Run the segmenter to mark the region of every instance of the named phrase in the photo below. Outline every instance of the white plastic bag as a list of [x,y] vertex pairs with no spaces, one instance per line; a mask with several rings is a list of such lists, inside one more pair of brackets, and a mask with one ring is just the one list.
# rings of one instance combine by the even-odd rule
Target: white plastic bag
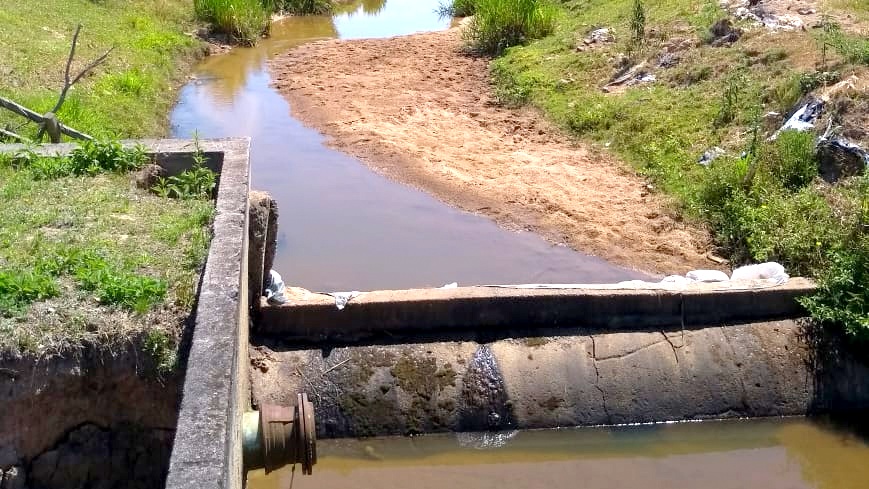
[[734,270],[731,276],[731,280],[767,280],[776,284],[783,284],[790,278],[781,264],[774,262],[767,262],[765,263],[757,264],[740,267]]
[[728,281],[729,277],[724,272],[717,270],[692,270],[686,274],[686,278],[693,281],[704,282],[721,282]]

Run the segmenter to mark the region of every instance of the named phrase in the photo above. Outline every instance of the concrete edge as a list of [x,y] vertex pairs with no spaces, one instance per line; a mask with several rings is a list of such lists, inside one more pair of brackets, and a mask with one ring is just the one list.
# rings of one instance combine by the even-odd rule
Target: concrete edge
[[[166,488],[243,488],[240,418],[250,400],[246,374],[248,326],[247,271],[249,164],[250,139],[240,139],[202,140],[198,142],[203,152],[222,153],[223,159],[217,197],[213,235],[202,280],[193,335]],[[187,152],[194,148],[192,141],[158,141],[150,147],[162,153]]]
[[477,330],[481,328],[517,328],[588,327],[619,330],[672,327],[686,327],[733,322],[803,317],[804,311],[795,299],[813,293],[815,284],[805,278],[793,278],[785,284],[774,287],[752,289],[712,290],[707,283],[682,291],[644,290],[559,289],[554,290],[465,287],[450,289],[419,289],[369,292],[352,300],[344,310],[338,310],[331,296],[298,292],[286,305],[268,305],[262,298],[256,324],[256,333],[279,336],[286,340],[323,341],[332,340],[355,340],[373,337],[383,333],[407,333],[444,330]]

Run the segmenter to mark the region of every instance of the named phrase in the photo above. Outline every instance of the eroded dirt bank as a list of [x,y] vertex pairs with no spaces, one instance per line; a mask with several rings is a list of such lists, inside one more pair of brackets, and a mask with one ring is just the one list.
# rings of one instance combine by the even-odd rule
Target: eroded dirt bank
[[114,350],[87,348],[66,357],[54,356],[37,357],[29,356],[0,358],[0,489],[23,488],[45,488],[60,489],[85,487],[146,489],[162,487],[165,481],[174,434],[183,377],[179,372],[159,378],[153,374],[154,366],[141,347],[130,346]]
[[421,188],[454,205],[492,217],[501,224],[534,230],[553,240],[635,269],[665,274],[715,266],[706,257],[708,234],[673,217],[662,198],[649,193],[644,181],[609,156],[575,144],[546,123],[535,111],[508,109],[496,103],[489,83],[488,60],[462,55],[460,30],[453,30],[386,39],[319,42],[302,46],[272,61],[271,68],[275,85],[290,101],[294,115],[332,138],[331,145],[355,156],[389,177]]

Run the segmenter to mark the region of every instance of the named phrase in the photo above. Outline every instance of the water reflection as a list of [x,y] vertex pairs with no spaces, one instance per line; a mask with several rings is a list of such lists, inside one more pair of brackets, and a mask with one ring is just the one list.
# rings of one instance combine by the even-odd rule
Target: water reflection
[[[318,442],[320,459],[312,477],[295,477],[294,487],[378,489],[386,487],[423,489],[427,488],[462,487],[466,489],[498,489],[502,487],[611,489],[616,488],[671,489],[864,489],[869,478],[869,445],[849,429],[834,429],[827,423],[809,419],[760,419],[750,420],[601,428],[521,431],[499,448],[480,449],[463,447],[456,435],[428,435],[410,438],[380,438],[361,440],[326,440]],[[266,478],[260,471],[249,474],[248,487],[252,489],[284,488],[290,477],[290,471],[280,471]]]
[[350,2],[336,5],[335,10],[336,13],[353,15],[361,11],[363,13],[369,15],[375,15],[381,12],[385,8],[386,0],[357,0]]
[[232,105],[240,92],[244,89],[250,76],[265,70],[267,59],[311,40],[335,38],[339,36],[332,17],[326,16],[293,16],[280,19],[272,23],[270,36],[253,47],[242,47],[236,48],[228,54],[210,57],[200,65],[197,74],[205,92],[213,99],[223,105]]

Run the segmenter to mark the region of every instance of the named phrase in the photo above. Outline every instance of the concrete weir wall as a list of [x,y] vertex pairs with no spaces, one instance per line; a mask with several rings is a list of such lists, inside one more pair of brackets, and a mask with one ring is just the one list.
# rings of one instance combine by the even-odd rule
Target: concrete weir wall
[[[248,239],[249,139],[214,139],[210,140],[124,140],[126,146],[141,145],[167,175],[177,174],[192,166],[194,153],[202,151],[207,166],[219,173],[213,233],[193,320],[192,338],[181,339],[190,342],[185,361],[186,370],[160,382],[139,376],[146,358],[132,346],[125,351],[95,352],[70,358],[12,359],[0,365],[0,413],[0,442],[0,470],[17,463],[31,471],[26,481],[19,470],[14,481],[0,476],[0,487],[16,487],[30,483],[34,487],[161,487],[180,488],[243,487],[240,434],[241,412],[249,407],[247,339],[248,323]],[[73,144],[40,145],[35,151],[47,155],[64,155],[77,146]],[[26,148],[20,145],[2,145],[0,151],[13,152]]]
[[251,352],[253,393],[255,402],[289,403],[294,392],[307,391],[317,409],[319,436],[333,437],[535,428],[755,416],[792,415],[869,407],[869,370],[799,318],[803,314],[794,298],[812,292],[812,283],[795,278],[785,286],[749,291],[537,291],[479,288],[421,291],[385,291],[367,294],[340,311],[327,299],[310,295],[287,306],[262,308]]

